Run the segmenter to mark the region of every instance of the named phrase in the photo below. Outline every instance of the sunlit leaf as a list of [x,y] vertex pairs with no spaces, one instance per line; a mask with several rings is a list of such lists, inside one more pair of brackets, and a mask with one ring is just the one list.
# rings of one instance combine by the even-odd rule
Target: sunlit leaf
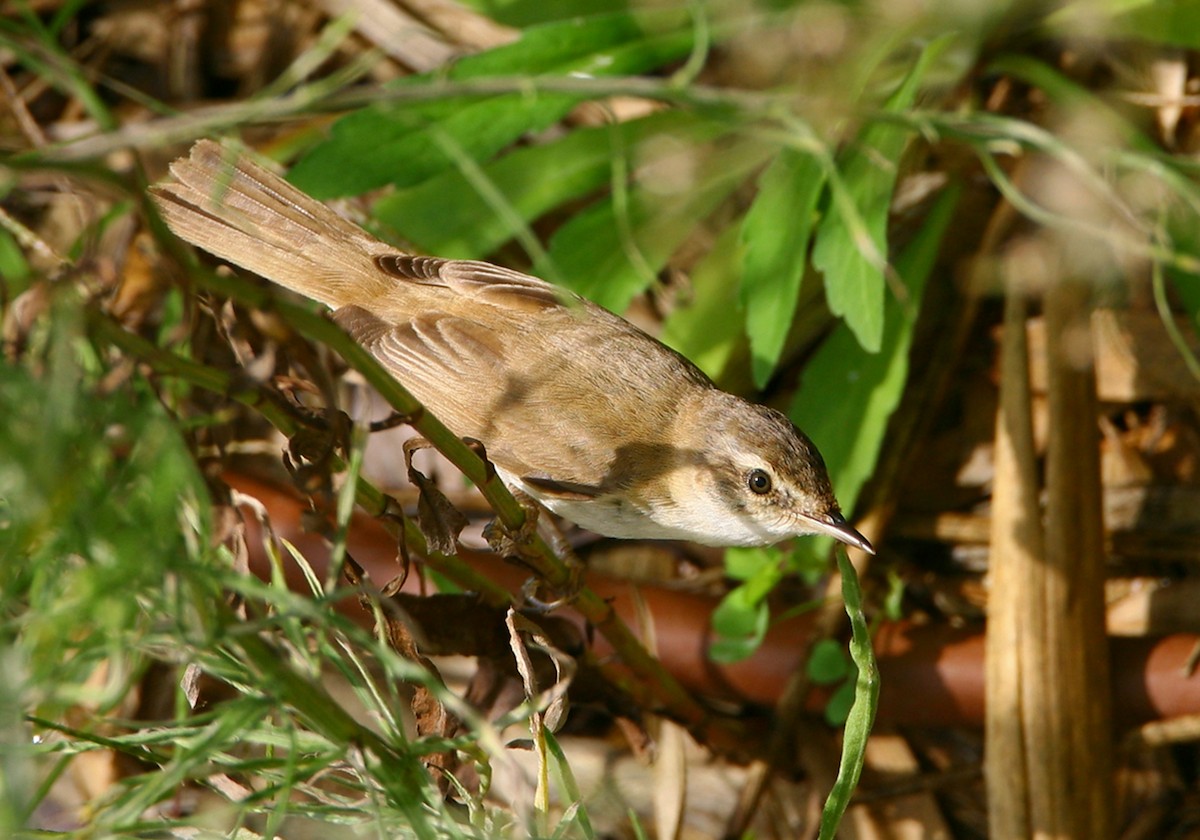
[[[860,344],[871,353],[879,351],[883,341],[885,284],[884,271],[888,251],[886,236],[888,216],[897,175],[897,163],[912,133],[908,128],[877,120],[868,125],[839,164],[840,174],[836,182],[829,211],[818,227],[813,254],[813,264],[824,273],[827,299],[832,312],[843,318]],[[885,103],[884,111],[895,114],[911,107],[925,73],[951,41],[947,35],[928,45],[901,85]]]
[[825,184],[824,166],[812,154],[785,147],[759,178],[759,193],[742,225],[741,234],[744,249],[740,298],[746,312],[746,329],[752,353],[752,371],[755,383],[760,388],[766,384],[780,358],[796,306],[807,261],[808,247],[815,219],[816,205]]
[[[387,184],[409,187],[455,165],[457,152],[485,161],[527,133],[541,131],[561,119],[582,97],[572,95],[520,92],[467,101],[441,101],[410,106],[393,105],[362,109],[333,124],[329,139],[315,147],[296,164],[289,176],[294,184],[318,198],[355,194]],[[446,75],[452,82],[491,76],[585,75],[590,76],[637,74],[686,54],[691,45],[692,32],[685,28],[659,35],[648,25],[652,17],[616,14],[603,17],[552,23],[527,30],[518,42],[461,60]],[[404,79],[403,85],[431,85],[428,75]]]
[[726,572],[729,577],[744,581],[723,598],[712,616],[712,626],[717,637],[708,650],[710,658],[718,662],[734,662],[742,660],[758,649],[769,626],[770,612],[765,599],[782,577],[784,572],[778,548],[731,548],[726,551]]
[[[801,383],[789,411],[790,418],[815,441],[823,455],[836,493],[844,509],[852,510],[861,489],[874,470],[889,419],[899,402],[908,378],[908,360],[914,321],[944,233],[952,218],[960,191],[952,188],[943,194],[932,208],[920,232],[896,262],[896,273],[904,283],[905,300],[892,296],[886,302],[879,352],[870,352],[861,345],[848,324],[839,325],[806,365]],[[796,542],[799,559],[827,556],[830,538],[807,538]]]
[[560,0],[549,4],[543,0],[462,0],[463,4],[499,22],[516,27],[523,27],[546,22],[609,13],[618,8],[628,8],[631,4],[622,0]]
[[416,186],[402,189],[378,202],[373,211],[380,221],[426,252],[449,258],[483,258],[518,233],[518,228],[566,202],[607,187],[611,180],[614,155],[623,155],[648,138],[670,136],[685,142],[703,141],[726,129],[721,124],[700,120],[682,111],[667,111],[616,125],[578,130],[557,141],[519,149],[481,167],[489,186],[506,204],[495,208],[469,174],[452,167]]
[[[769,608],[764,600],[752,597],[748,583],[729,591],[712,615],[712,625],[717,637],[709,647],[708,655],[713,662],[727,663],[740,661],[751,655],[760,647],[770,621]],[[778,583],[777,578],[771,585]]]
[[1200,6],[1192,0],[1104,0],[1100,2],[1066,4],[1047,18],[1047,29],[1059,36],[1074,37],[1081,31],[1091,31],[1112,38],[1137,39],[1154,43],[1194,49],[1200,48]]
[[633,297],[645,289],[687,235],[761,163],[768,152],[763,144],[751,141],[719,149],[695,160],[692,174],[675,189],[664,190],[660,181],[651,186],[636,183],[630,188],[624,207],[619,196],[611,196],[574,217],[553,236],[549,250],[551,267],[542,267],[547,274],[556,269],[564,285],[617,313],[624,311]]

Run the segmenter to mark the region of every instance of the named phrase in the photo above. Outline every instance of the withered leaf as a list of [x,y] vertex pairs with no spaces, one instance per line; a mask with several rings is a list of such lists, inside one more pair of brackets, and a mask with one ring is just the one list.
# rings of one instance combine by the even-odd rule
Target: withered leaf
[[458,510],[431,480],[412,465],[412,453],[430,445],[422,439],[413,439],[405,442],[404,449],[409,480],[418,488],[417,524],[430,549],[441,554],[453,554],[456,550],[458,536],[468,523],[467,517]]

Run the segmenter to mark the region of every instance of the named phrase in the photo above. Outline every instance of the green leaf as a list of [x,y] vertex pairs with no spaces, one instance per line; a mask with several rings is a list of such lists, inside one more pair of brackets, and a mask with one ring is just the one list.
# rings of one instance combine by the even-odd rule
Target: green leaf
[[1114,34],[1150,41],[1156,43],[1192,49],[1200,48],[1200,8],[1194,0],[1155,0],[1116,16],[1113,21]]
[[735,580],[746,581],[761,575],[764,568],[777,567],[780,563],[782,554],[778,548],[773,546],[765,547],[732,547],[725,549],[724,562],[726,576]]
[[[296,186],[320,199],[359,193],[388,184],[411,186],[455,165],[457,150],[476,160],[486,160],[527,133],[541,131],[564,117],[583,96],[521,92],[465,101],[449,99],[430,103],[380,106],[359,111],[335,123],[328,140],[314,148],[294,166],[289,178]],[[597,18],[554,23],[527,30],[520,41],[465,59],[448,72],[449,80],[458,81],[494,76],[599,75],[638,74],[688,54],[693,34],[687,27],[660,35],[654,33],[655,16],[616,14]],[[404,80],[404,85],[437,85],[435,77],[423,76]]]
[[[871,352],[880,351],[883,335],[887,220],[897,176],[896,165],[911,133],[907,128],[878,120],[867,126],[840,165],[840,173],[830,181],[834,197],[829,211],[818,227],[812,262],[825,275],[826,295],[831,311],[844,319],[863,348]],[[886,113],[898,113],[909,108],[915,100],[921,80],[930,66],[952,41],[948,35],[929,43],[901,85],[883,106]]]
[[726,663],[742,661],[759,648],[769,625],[769,609],[764,601],[754,601],[748,593],[750,588],[745,584],[729,592],[712,615],[713,627],[718,636],[709,647],[709,657],[713,662]]
[[783,567],[779,560],[779,551],[773,548],[731,549],[726,552],[726,572],[732,577],[744,579],[743,583],[728,593],[713,613],[712,624],[717,637],[709,648],[709,656],[713,661],[729,663],[742,660],[758,649],[769,626],[769,609],[765,599],[783,576]]
[[616,8],[627,8],[629,4],[626,0],[556,0],[552,4],[541,0],[463,0],[464,5],[468,6],[500,23],[515,27],[524,27],[545,22],[612,12]]
[[665,319],[658,337],[665,344],[683,354],[714,380],[720,379],[743,338],[743,332],[737,320],[729,315],[738,305],[736,286],[727,280],[737,272],[737,248],[738,226],[732,225],[725,228],[708,253],[690,274],[691,300],[685,305],[677,307]]
[[759,192],[742,225],[741,236],[744,247],[740,299],[746,311],[746,329],[752,353],[752,372],[756,386],[763,389],[777,365],[795,313],[818,201],[825,182],[825,170],[821,161],[811,154],[785,147],[759,178]]
[[434,125],[471,157],[485,160],[527,132],[543,130],[563,117],[577,103],[574,97],[555,95],[525,97],[508,95],[462,106],[457,112],[439,120],[430,120],[418,111],[370,108],[348,116],[333,126],[329,140],[314,148],[293,167],[288,177],[296,186],[321,200],[364,192],[390,183],[405,186],[417,183],[455,164],[452,152],[446,149],[446,140],[431,129]]
[[842,579],[842,593],[851,626],[850,657],[858,671],[854,686],[854,699],[847,715],[837,779],[825,803],[820,821],[819,840],[833,840],[842,817],[849,803],[861,775],[867,742],[877,712],[879,692],[879,677],[869,630],[861,602],[861,592],[857,575],[844,550],[838,550],[838,564]]
[[556,780],[564,803],[575,809],[569,820],[565,815],[558,833],[564,836],[576,836],[591,840],[596,836],[585,805],[585,800],[565,753],[553,732],[546,729],[542,732],[549,754],[553,759],[552,768],[557,776]]
[[846,680],[837,686],[826,702],[823,714],[826,724],[832,727],[841,727],[846,723],[856,695],[856,687],[853,681]]
[[620,124],[576,131],[557,141],[518,149],[481,168],[491,190],[502,198],[504,205],[497,208],[468,174],[459,168],[449,169],[418,184],[381,199],[374,207],[374,215],[383,223],[426,252],[445,257],[467,259],[482,258],[519,233],[522,227],[558,206],[603,188],[611,181],[613,159],[650,138],[668,136],[688,143],[708,139],[726,130],[725,124],[701,120],[683,111],[666,111]]
[[768,151],[760,142],[746,141],[713,151],[695,163],[691,179],[676,191],[661,190],[660,180],[655,180],[653,191],[637,183],[624,195],[619,192],[593,205],[558,230],[551,240],[548,265],[537,266],[541,274],[554,276],[555,269],[564,285],[615,312],[624,312],[632,298],[649,286],[673,252],[694,229],[697,223],[709,215],[762,161]]
[[0,280],[4,283],[8,301],[25,289],[27,281],[30,275],[30,267],[20,246],[15,239],[8,231],[0,229]]
[[904,617],[904,597],[906,588],[904,577],[893,567],[889,567],[887,573],[888,587],[882,603],[882,613],[888,620],[897,621]]
[[806,671],[810,679],[818,685],[832,685],[845,680],[850,671],[850,665],[845,649],[834,639],[820,639],[813,646],[806,665]]
[[1180,271],[1167,271],[1168,275],[1171,279],[1179,299],[1190,317],[1194,328],[1200,331],[1200,275],[1187,273]]
[[1200,6],[1193,0],[1108,0],[1104,3],[1067,4],[1047,18],[1047,29],[1058,35],[1076,37],[1082,27],[1100,37],[1138,39],[1154,43],[1194,49],[1200,48]]
[[[20,617],[21,650],[28,658],[25,675],[33,684],[54,685],[54,692],[42,699],[52,704],[79,702],[82,696],[102,706],[105,691],[118,690],[130,650],[109,650],[112,639],[125,638],[146,620],[140,593],[157,587],[192,559],[179,526],[182,511],[189,509],[204,517],[208,495],[188,448],[162,404],[145,389],[135,386],[128,393],[110,394],[96,383],[96,358],[82,334],[81,305],[66,288],[58,287],[31,343],[37,376],[18,364],[0,364],[0,403],[6,408],[0,436],[0,615]],[[113,678],[103,688],[85,684],[98,659],[112,655]]]
[[[927,280],[955,208],[961,190],[951,187],[938,199],[916,237],[896,261],[896,273],[904,285],[905,301],[891,295],[886,303],[879,352],[871,353],[857,340],[849,324],[839,325],[810,359],[788,413],[792,420],[812,438],[822,453],[836,493],[844,509],[852,510],[862,487],[875,468],[888,421],[898,404],[908,378],[912,331]],[[797,562],[816,562],[812,559],[827,556],[830,538],[805,539],[797,542]]]
[[1190,338],[1179,326],[1166,287],[1166,280],[1170,280],[1178,300],[1189,317],[1193,335],[1200,331],[1200,273],[1193,266],[1200,264],[1200,232],[1197,228],[1197,217],[1193,208],[1177,201],[1164,208],[1159,235],[1172,259],[1153,265],[1151,275],[1153,295],[1165,331],[1175,346],[1177,352],[1194,376],[1200,378],[1200,363],[1192,349]]

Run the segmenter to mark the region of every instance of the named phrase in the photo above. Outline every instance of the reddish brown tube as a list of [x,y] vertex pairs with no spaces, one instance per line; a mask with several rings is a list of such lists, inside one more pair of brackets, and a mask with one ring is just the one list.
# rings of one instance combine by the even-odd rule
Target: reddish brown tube
[[[811,630],[811,617],[801,616],[775,625],[754,657],[733,665],[716,665],[704,655],[712,639],[710,617],[716,603],[709,597],[645,585],[635,585],[589,573],[586,584],[612,604],[629,626],[637,628],[637,592],[654,621],[658,654],[668,669],[685,685],[705,695],[773,705],[799,662],[804,640]],[[881,675],[880,721],[905,726],[982,726],[984,689],[983,633],[901,621],[883,624],[875,640]],[[1155,719],[1200,713],[1200,676],[1187,672],[1187,664],[1200,642],[1200,635],[1180,634],[1157,638],[1117,638],[1111,644],[1115,713],[1120,724],[1132,725]],[[300,502],[290,493],[241,475],[226,474],[230,486],[263,502],[278,535],[295,544],[321,574],[329,549],[321,537],[302,531]],[[348,549],[374,582],[381,585],[398,574],[395,543],[378,521],[356,512],[349,532]],[[480,572],[516,592],[529,574],[486,553],[464,555]],[[270,574],[257,533],[248,534],[252,570],[261,577]],[[339,607],[357,620],[371,621],[354,599],[347,599]],[[308,591],[299,570],[288,563],[288,583],[301,591]],[[404,590],[416,592],[416,581],[409,581]],[[596,641],[599,651],[605,652],[602,639]]]

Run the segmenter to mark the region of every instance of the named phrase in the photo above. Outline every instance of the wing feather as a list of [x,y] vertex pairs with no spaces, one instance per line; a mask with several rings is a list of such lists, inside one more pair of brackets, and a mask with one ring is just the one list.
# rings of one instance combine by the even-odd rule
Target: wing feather
[[440,286],[463,299],[521,312],[532,312],[564,306],[579,306],[582,300],[569,292],[537,278],[517,271],[479,261],[449,260],[396,253],[377,257],[376,264],[385,273],[402,280],[428,286]]
[[[571,412],[601,412],[605,406],[581,406],[566,394],[573,386],[558,377],[530,377],[519,365],[511,364],[506,354],[522,350],[505,344],[492,330],[468,318],[430,312],[392,325],[359,306],[348,306],[335,311],[333,318],[357,341],[370,351],[410,392],[458,435],[483,440],[494,463],[513,476],[532,479],[534,486],[544,494],[578,497],[602,494],[616,477],[608,474],[607,456],[612,448],[597,429]],[[550,433],[530,441],[528,431],[533,428],[546,428]],[[561,428],[554,432],[557,417],[562,419]]]

